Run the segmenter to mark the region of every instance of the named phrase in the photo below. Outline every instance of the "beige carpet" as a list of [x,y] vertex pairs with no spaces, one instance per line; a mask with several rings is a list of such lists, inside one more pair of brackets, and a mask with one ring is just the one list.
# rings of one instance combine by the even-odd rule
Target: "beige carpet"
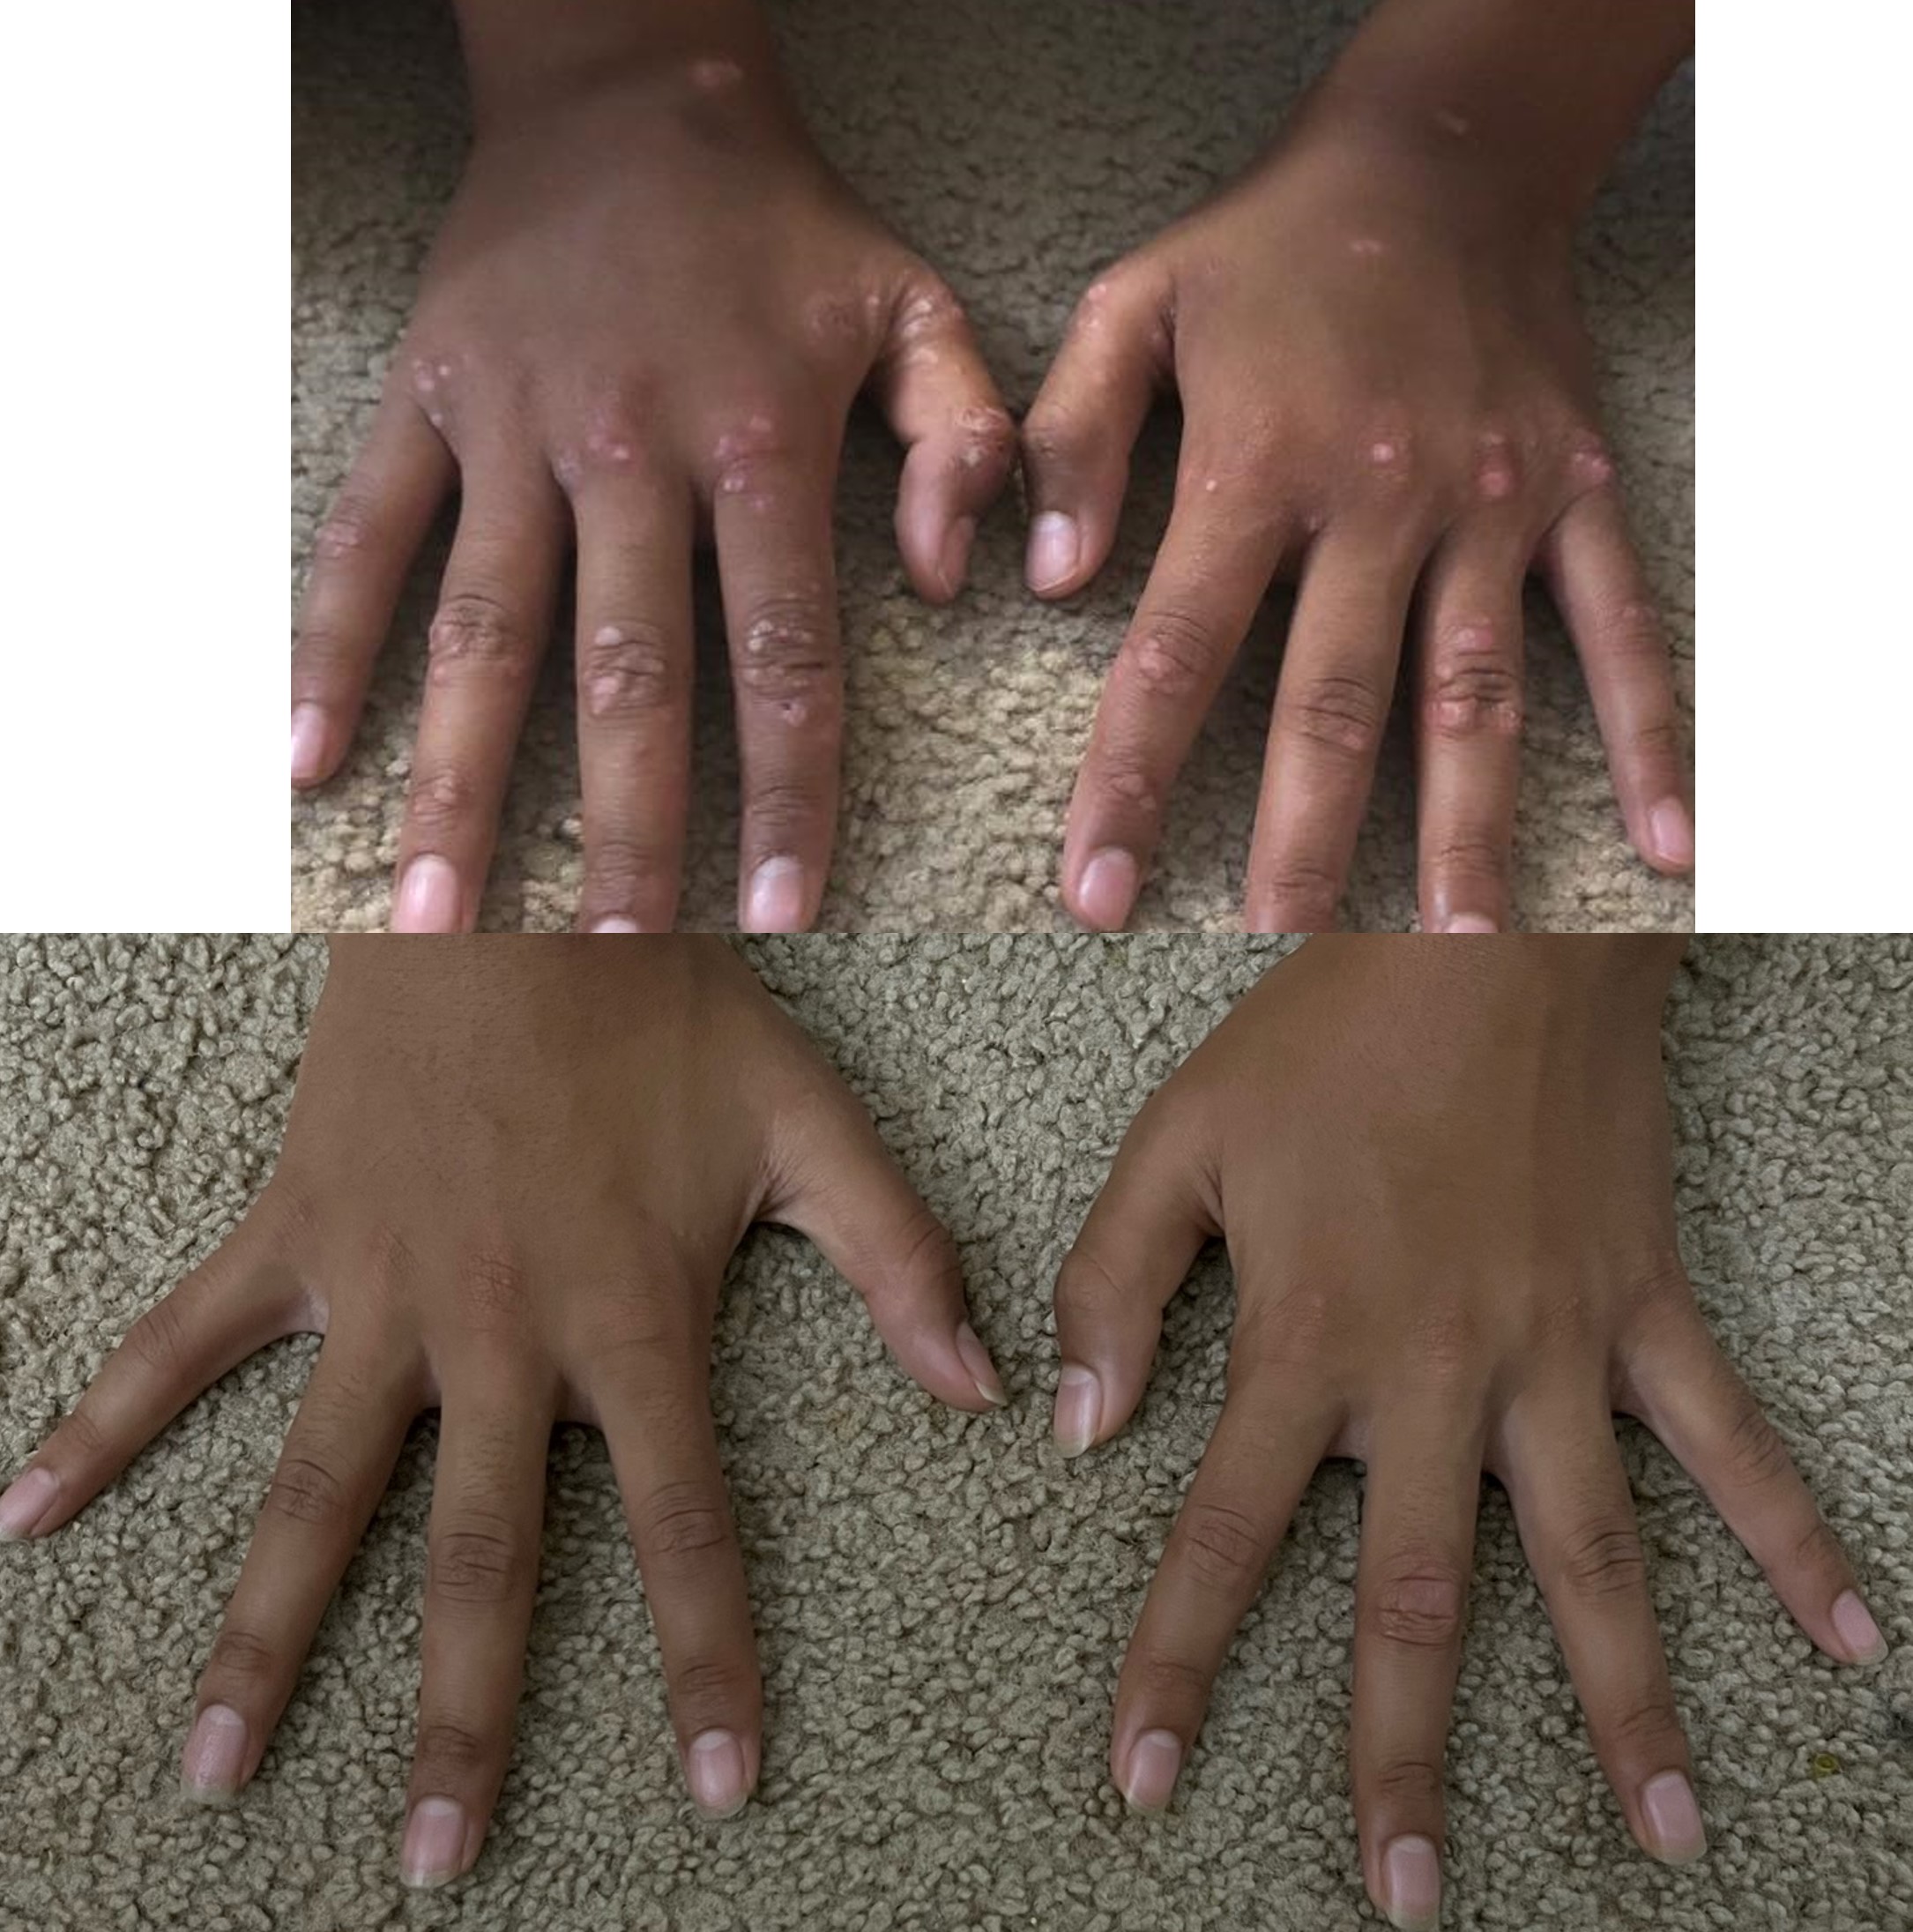
[[[761,1631],[769,1716],[760,1799],[724,1827],[700,1824],[681,1795],[641,1595],[600,1440],[569,1429],[555,1443],[544,1573],[515,1760],[481,1866],[451,1893],[403,1898],[394,1869],[411,1728],[433,1430],[418,1429],[254,1787],[229,1811],[182,1806],[176,1758],[195,1684],[316,1344],[286,1344],[234,1373],[57,1538],[0,1550],[0,1927],[349,1929],[386,1925],[737,1932],[979,1928],[987,1932],[1332,1932],[1376,1921],[1361,1903],[1343,1756],[1358,1481],[1346,1464],[1321,1474],[1230,1663],[1176,1804],[1157,1821],[1128,1816],[1104,1775],[1107,1715],[1122,1643],[1220,1399],[1230,1295],[1217,1261],[1177,1304],[1139,1421],[1107,1450],[1066,1466],[1047,1444],[1048,1286],[1131,1112],[1271,956],[1256,943],[1031,938],[769,942],[748,953],[872,1105],[901,1161],[963,1242],[975,1315],[1012,1391],[1007,1414],[973,1421],[935,1408],[889,1367],[850,1292],[794,1236],[758,1233],[734,1265],[718,1332],[716,1401]],[[1488,1491],[1450,1766],[1450,1927],[1875,1932],[1913,1925],[1913,943],[1699,944],[1671,1019],[1684,1247],[1704,1302],[1857,1559],[1895,1653],[1870,1673],[1819,1660],[1683,1473],[1638,1429],[1623,1435],[1713,1846],[1697,1867],[1664,1869],[1633,1850],[1599,1777],[1503,1497]],[[0,1466],[14,1469],[140,1309],[227,1229],[269,1171],[322,959],[316,942],[14,942],[0,975]]]
[[[784,0],[775,9],[796,84],[827,151],[887,219],[945,272],[965,299],[1012,407],[1028,405],[1075,301],[1098,267],[1145,238],[1242,163],[1362,14],[1358,0],[1057,0],[1039,9],[981,0]],[[1173,471],[1174,423],[1165,414],[1144,436],[1126,528],[1105,576],[1068,609],[1045,609],[1021,588],[1021,512],[1008,501],[984,526],[970,592],[949,611],[931,612],[906,591],[890,532],[897,459],[880,425],[858,421],[845,460],[837,535],[850,697],[843,819],[823,925],[845,930],[1053,929],[1065,923],[1055,891],[1064,807],[1098,693],[1163,526]],[[295,10],[293,563],[301,571],[312,529],[349,459],[408,310],[416,268],[457,175],[463,131],[457,58],[442,0],[311,0]],[[1651,577],[1666,606],[1690,693],[1693,593],[1693,92],[1690,74],[1671,86],[1616,175],[1584,239],[1585,287],[1608,364],[1612,431],[1631,486]],[[1655,877],[1627,851],[1579,673],[1553,619],[1537,603],[1530,649],[1531,720],[1521,805],[1516,914],[1530,928],[1688,928],[1691,891]],[[322,795],[293,807],[294,926],[314,930],[383,923],[419,695],[434,568],[416,578],[356,752]],[[1280,635],[1267,626],[1244,653],[1174,795],[1166,841],[1135,923],[1149,929],[1234,929]],[[522,752],[482,922],[496,929],[569,925],[581,869],[569,647],[555,652]],[[734,922],[736,793],[723,650],[707,595],[685,924],[726,929]],[[1344,913],[1357,928],[1406,928],[1415,914],[1411,772],[1402,734],[1388,752]]]

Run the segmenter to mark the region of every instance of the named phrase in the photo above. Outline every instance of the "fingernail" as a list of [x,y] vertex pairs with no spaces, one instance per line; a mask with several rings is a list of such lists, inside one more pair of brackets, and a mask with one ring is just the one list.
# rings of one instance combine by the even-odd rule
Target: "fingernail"
[[1493,921],[1478,915],[1463,914],[1450,918],[1443,929],[1448,934],[1494,934],[1499,929]]
[[206,1706],[197,1716],[182,1751],[181,1777],[182,1795],[199,1802],[227,1803],[236,1794],[243,1775],[248,1732],[243,1719],[233,1709],[218,1704]]
[[1693,1792],[1686,1777],[1679,1772],[1667,1772],[1650,1779],[1641,1790],[1641,1805],[1649,1839],[1648,1848],[1654,1856],[1670,1863],[1686,1863],[1699,1858],[1706,1850],[1705,1832]]
[[1122,1788],[1124,1799],[1134,1809],[1150,1812],[1161,1811],[1168,1802],[1179,1772],[1182,1752],[1180,1742],[1172,1732],[1158,1729],[1143,1732],[1135,1742],[1129,1755],[1127,1779]]
[[1068,578],[1077,567],[1080,552],[1080,533],[1075,518],[1062,512],[1046,511],[1038,515],[1031,525],[1026,556],[1026,578],[1031,588],[1042,592]]
[[998,1406],[1004,1406],[1007,1399],[1001,1384],[987,1350],[966,1320],[959,1325],[955,1337],[957,1351],[979,1392],[987,1403]]
[[406,1830],[400,1860],[402,1883],[410,1887],[427,1888],[441,1885],[458,1876],[465,1861],[465,1824],[463,1808],[454,1800],[432,1796],[419,1801],[412,1809]]
[[1100,1393],[1098,1380],[1090,1370],[1068,1361],[1061,1369],[1053,1415],[1053,1431],[1059,1450],[1063,1456],[1072,1458],[1083,1452],[1094,1440],[1099,1421]]
[[946,536],[940,558],[940,573],[947,592],[954,596],[962,586],[977,530],[976,518],[965,517],[957,519]]
[[686,1756],[686,1778],[695,1804],[708,1816],[725,1819],[742,1809],[748,1797],[746,1765],[738,1737],[726,1731],[715,1729],[704,1732],[694,1739]]
[[458,887],[450,862],[437,855],[425,854],[413,859],[406,867],[395,899],[391,925],[393,933],[449,933],[457,930],[459,921]]
[[1077,888],[1077,902],[1080,919],[1095,928],[1109,930],[1120,929],[1128,919],[1138,889],[1139,869],[1135,856],[1121,848],[1109,847],[1095,853],[1084,865]]
[[1694,862],[1694,828],[1686,805],[1680,800],[1669,798],[1655,805],[1649,812],[1649,825],[1650,842],[1657,856],[1666,864],[1684,869],[1691,868]]
[[[1835,1631],[1854,1663],[1867,1664],[1876,1663],[1885,1657],[1888,1648],[1880,1628],[1858,1594],[1850,1590],[1839,1597],[1832,1606],[1831,1619]],[[4,1517],[7,1499],[0,1499],[0,1518]]]
[[780,856],[763,861],[753,873],[749,884],[745,924],[748,930],[763,933],[793,932],[801,930],[804,923],[804,878],[801,866],[796,859]]
[[620,918],[611,918],[599,921],[591,927],[590,931],[593,934],[639,934],[643,929],[636,921]]
[[291,715],[291,780],[295,786],[314,783],[321,774],[325,735],[325,715],[318,705],[303,703],[294,707]]
[[0,1541],[15,1541],[30,1538],[41,1518],[47,1513],[56,1495],[59,1485],[57,1476],[48,1468],[32,1468],[21,1474],[0,1496]]
[[1432,1932],[1440,1921],[1440,1872],[1439,1851],[1431,1839],[1418,1835],[1404,1835],[1390,1841],[1382,1859],[1383,1907],[1391,1925],[1402,1932]]

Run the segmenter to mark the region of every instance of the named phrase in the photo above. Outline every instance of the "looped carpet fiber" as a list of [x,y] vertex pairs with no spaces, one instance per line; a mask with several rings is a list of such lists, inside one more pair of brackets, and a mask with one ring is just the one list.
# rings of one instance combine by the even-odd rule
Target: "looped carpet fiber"
[[[780,0],[771,8],[794,86],[825,151],[879,213],[953,283],[1013,409],[1032,399],[1076,300],[1096,275],[1242,167],[1365,12],[1360,1],[1055,0],[1039,8],[964,0]],[[1103,682],[1166,521],[1178,430],[1166,409],[1143,434],[1116,556],[1095,586],[1061,608],[1043,608],[1022,587],[1022,511],[1012,493],[983,524],[969,589],[952,608],[934,612],[907,590],[890,533],[898,457],[881,423],[860,411],[844,451],[837,536],[848,687],[843,809],[823,929],[868,931],[1061,929],[1056,882],[1066,803]],[[457,180],[465,130],[457,50],[443,0],[339,0],[295,8],[293,563],[301,574],[315,527],[361,437],[439,214]],[[1669,86],[1604,191],[1582,240],[1582,287],[1604,368],[1608,424],[1691,707],[1693,613],[1693,83],[1686,72]],[[1530,598],[1529,705],[1515,890],[1517,917],[1532,929],[1687,929],[1691,889],[1657,878],[1628,851],[1578,665],[1539,595]],[[354,751],[330,786],[293,806],[294,926],[311,931],[383,924],[421,694],[426,630],[444,533],[413,578]],[[1172,797],[1165,841],[1134,918],[1139,929],[1235,929],[1287,599],[1277,596],[1244,649]],[[562,640],[547,666],[517,760],[482,921],[488,929],[569,927],[582,871],[570,648]],[[682,925],[726,930],[735,922],[737,770],[714,582],[702,576],[696,764]],[[1403,719],[1395,720],[1343,911],[1354,929],[1406,929],[1415,917],[1412,775]]]
[[[316,1345],[280,1344],[218,1384],[65,1532],[0,1552],[0,1925],[49,1928],[458,1926],[766,1932],[798,1928],[1326,1932],[1366,1924],[1344,1758],[1358,1479],[1348,1464],[1320,1474],[1223,1674],[1200,1746],[1165,1816],[1128,1816],[1104,1768],[1110,1701],[1123,1643],[1221,1399],[1231,1305],[1225,1264],[1210,1257],[1172,1309],[1150,1394],[1120,1440],[1073,1465],[1049,1446],[1050,1283],[1133,1112],[1279,950],[1264,942],[1031,937],[764,942],[747,954],[871,1107],[890,1146],[962,1244],[975,1321],[1003,1370],[1011,1406],[981,1420],[940,1410],[890,1366],[853,1295],[794,1235],[756,1231],[732,1267],[717,1337],[714,1401],[755,1602],[768,1697],[762,1794],[734,1822],[703,1825],[681,1794],[644,1603],[602,1443],[583,1428],[555,1439],[542,1577],[516,1751],[479,1869],[450,1893],[404,1897],[395,1860],[410,1748],[434,1429],[421,1424],[330,1615],[258,1779],[233,1809],[195,1809],[176,1799],[177,1757],[201,1669]],[[1634,1850],[1602,1780],[1500,1491],[1485,1491],[1471,1617],[1448,1761],[1450,1928],[1886,1928],[1913,1924],[1913,943],[1790,941],[1697,943],[1667,1022],[1683,1246],[1703,1303],[1857,1562],[1894,1654],[1869,1672],[1820,1660],[1686,1475],[1637,1428],[1619,1431],[1713,1847],[1699,1865],[1667,1870]],[[270,1173],[323,958],[316,942],[16,940],[0,977],[0,1469],[15,1470],[139,1311],[223,1235]]]

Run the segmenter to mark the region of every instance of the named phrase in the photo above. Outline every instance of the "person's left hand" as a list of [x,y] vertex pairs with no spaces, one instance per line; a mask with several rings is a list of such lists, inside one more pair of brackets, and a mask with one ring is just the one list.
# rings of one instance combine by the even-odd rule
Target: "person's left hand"
[[1061,876],[1065,905],[1087,927],[1121,928],[1159,842],[1167,794],[1271,581],[1295,576],[1300,584],[1277,695],[1244,896],[1253,929],[1314,932],[1335,924],[1408,633],[1413,634],[1419,774],[1419,908],[1425,929],[1478,932],[1507,926],[1523,695],[1522,584],[1531,568],[1545,573],[1577,643],[1630,837],[1656,870],[1683,873],[1694,862],[1690,787],[1664,632],[1630,538],[1599,421],[1593,362],[1574,290],[1567,227],[1537,226],[1447,145],[1380,138],[1322,108],[1236,183],[1110,270],[1088,291],[1023,429],[1032,518],[1026,570],[1031,588],[1053,600],[1081,590],[1109,556],[1127,483],[1129,451],[1158,387],[1180,392],[1184,424],[1172,520],[1106,683],[1069,808]]

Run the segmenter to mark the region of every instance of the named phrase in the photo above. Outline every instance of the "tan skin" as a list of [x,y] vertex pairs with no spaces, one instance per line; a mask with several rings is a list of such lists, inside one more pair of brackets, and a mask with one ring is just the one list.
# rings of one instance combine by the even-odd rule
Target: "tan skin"
[[1014,431],[949,289],[859,203],[810,144],[777,75],[768,37],[751,6],[579,0],[529,13],[510,0],[466,0],[460,9],[474,94],[475,139],[366,444],[316,544],[293,662],[293,782],[322,784],[344,757],[408,568],[448,492],[459,489],[458,531],[440,593],[394,884],[395,930],[466,931],[475,924],[516,742],[574,545],[584,874],[577,921],[586,930],[668,930],[677,906],[690,772],[693,548],[714,543],[729,640],[742,776],[738,920],[755,930],[798,930],[816,918],[836,828],[843,690],[830,504],[844,421],[860,390],[875,396],[908,451],[898,490],[896,535],[912,584],[930,602],[947,602],[962,585],[978,517],[1002,488],[1014,457]]
[[711,1816],[742,1806],[759,1770],[762,1696],[743,1570],[707,1400],[711,1327],[725,1264],[753,1221],[778,1221],[811,1237],[860,1293],[901,1367],[941,1401],[979,1413],[1003,1400],[990,1359],[969,1325],[952,1242],[888,1156],[863,1108],[744,965],[717,941],[455,940],[398,945],[376,938],[335,941],[276,1171],[258,1201],[205,1264],[142,1317],[0,1503],[5,1534],[44,1536],[63,1525],[210,1384],[273,1339],[306,1331],[325,1337],[199,1690],[182,1772],[189,1796],[227,1799],[257,1773],[325,1608],[375,1511],[411,1423],[428,1408],[441,1412],[424,1610],[423,1667],[401,1869],[408,1884],[443,1884],[476,1861],[507,1764],[535,1588],[548,1437],[555,1421],[584,1422],[606,1434],[662,1657],[672,1721],[693,1800]]
[[1585,1712],[1593,1748],[1636,1840],[1664,1860],[1699,1857],[1705,1842],[1612,1417],[1640,1418],[1695,1477],[1810,1638],[1838,1662],[1871,1663],[1885,1652],[1853,1574],[1771,1425],[1709,1335],[1679,1257],[1658,1019],[1679,948],[1655,939],[1501,938],[1460,949],[1435,937],[1315,939],[1266,976],[1142,1110],[1059,1276],[1054,1303],[1062,1368],[1054,1421],[1060,1447],[1073,1455],[1120,1432],[1143,1394],[1166,1305],[1205,1240],[1226,1240],[1239,1298],[1225,1403],[1152,1582],[1122,1667],[1111,1739],[1111,1775],[1134,1805],[1161,1808],[1201,1727],[1210,1686],[1319,1462],[1345,1457],[1366,1466],[1351,1731],[1352,1792],[1368,1895],[1400,1927],[1438,1922],[1445,1737],[1461,1652],[1481,1475],[1504,1485]]
[[1086,926],[1120,928],[1157,850],[1168,793],[1265,593],[1278,579],[1299,586],[1271,723],[1243,900],[1251,929],[1311,932],[1334,925],[1405,651],[1418,727],[1420,920],[1427,930],[1487,931],[1507,926],[1522,724],[1523,580],[1545,576],[1578,645],[1629,835],[1650,866],[1678,874],[1694,859],[1691,791],[1664,633],[1629,534],[1600,423],[1596,362],[1572,282],[1572,228],[1616,146],[1692,38],[1691,9],[1660,0],[1536,7],[1522,0],[1384,0],[1277,142],[1238,182],[1111,269],[1086,295],[1023,428],[1032,521],[1026,574],[1043,597],[1072,595],[1102,567],[1115,537],[1131,446],[1157,392],[1178,392],[1184,421],[1174,507],[1154,566],[1111,672],[1071,800],[1061,873],[1065,905]]

